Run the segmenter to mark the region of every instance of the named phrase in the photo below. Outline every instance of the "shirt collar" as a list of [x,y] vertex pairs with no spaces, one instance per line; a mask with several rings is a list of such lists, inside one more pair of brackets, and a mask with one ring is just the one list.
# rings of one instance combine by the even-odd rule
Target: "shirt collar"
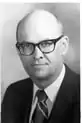
[[[65,73],[65,66],[64,64],[61,72],[58,78],[50,85],[46,88],[45,88],[44,92],[45,91],[47,95],[51,102],[55,101],[54,100],[54,96],[55,97],[59,89],[64,77]],[[33,102],[35,99],[35,95],[38,89],[39,89],[38,86],[37,87],[34,83],[33,94]]]

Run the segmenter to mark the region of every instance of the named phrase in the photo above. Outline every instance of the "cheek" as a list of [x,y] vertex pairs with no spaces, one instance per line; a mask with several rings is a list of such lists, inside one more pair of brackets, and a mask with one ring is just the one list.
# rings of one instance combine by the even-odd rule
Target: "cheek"
[[52,70],[55,66],[56,67],[60,64],[61,60],[61,58],[59,54],[60,53],[52,52],[54,53],[49,56],[49,57],[51,64]]
[[55,63],[57,60],[57,56],[55,52],[54,52],[50,54],[49,53],[48,57],[51,63],[51,64],[55,64]]
[[20,57],[20,58],[25,69],[29,69],[31,65],[32,59],[25,56],[26,57],[22,56],[24,57]]

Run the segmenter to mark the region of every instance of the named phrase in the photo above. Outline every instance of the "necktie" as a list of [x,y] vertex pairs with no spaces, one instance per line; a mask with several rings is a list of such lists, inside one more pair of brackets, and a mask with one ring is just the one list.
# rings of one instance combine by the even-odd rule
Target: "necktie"
[[48,117],[48,110],[46,102],[47,98],[47,97],[46,93],[42,90],[38,90],[36,94],[37,98],[38,96],[38,101],[36,105],[36,106],[32,119],[32,123],[42,123],[47,121]]

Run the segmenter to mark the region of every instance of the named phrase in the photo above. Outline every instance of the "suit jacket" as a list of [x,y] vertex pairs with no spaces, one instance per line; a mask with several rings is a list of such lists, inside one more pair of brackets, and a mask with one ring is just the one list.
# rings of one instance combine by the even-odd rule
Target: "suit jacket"
[[[51,114],[47,123],[80,123],[80,76],[71,71],[67,66],[66,68],[66,73],[63,81],[60,87],[58,94],[54,103],[54,105],[52,109]],[[32,100],[33,94],[33,83],[31,79],[30,78],[22,80],[10,85],[7,89],[2,102],[2,115],[1,113],[2,119],[2,123],[29,123],[29,117],[31,109]]]

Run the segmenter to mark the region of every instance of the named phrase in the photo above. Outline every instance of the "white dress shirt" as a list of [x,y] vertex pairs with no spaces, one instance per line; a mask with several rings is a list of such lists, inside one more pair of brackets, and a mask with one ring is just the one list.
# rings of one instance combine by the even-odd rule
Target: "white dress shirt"
[[[48,97],[47,101],[46,101],[48,108],[48,117],[50,115],[53,105],[53,104],[55,100],[59,89],[63,80],[65,73],[65,67],[64,64],[61,72],[58,78],[50,85],[46,88],[44,90]],[[37,102],[37,97],[35,97],[35,95],[38,89],[39,89],[34,83],[33,94],[33,98],[31,110],[30,116],[29,123],[31,123],[31,119],[33,114],[33,112],[36,106]]]

